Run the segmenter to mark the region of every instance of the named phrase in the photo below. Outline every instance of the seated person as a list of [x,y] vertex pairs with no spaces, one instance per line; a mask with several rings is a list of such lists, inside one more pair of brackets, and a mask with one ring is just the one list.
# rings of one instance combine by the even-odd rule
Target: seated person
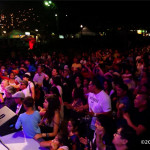
[[12,95],[12,99],[13,98],[15,102],[10,106],[10,109],[13,111],[19,116],[20,114],[25,112],[25,107],[24,109],[23,101],[25,97],[24,93],[21,91],[20,91],[16,92],[16,93]]
[[36,135],[35,138],[37,140],[41,138],[45,138],[47,140],[54,139],[58,132],[59,127],[60,123],[60,102],[58,96],[54,95],[56,94],[51,94],[50,96],[45,98],[45,100],[43,104],[44,108],[44,111],[43,109],[41,115],[43,115],[41,121],[39,125],[41,129],[41,131],[42,133]]
[[23,102],[24,107],[26,111],[25,113],[19,115],[19,117],[15,125],[15,128],[18,129],[22,126],[23,127],[23,131],[26,137],[29,138],[35,138],[33,137],[37,134],[40,134],[41,133],[40,129],[38,125],[40,121],[41,118],[40,115],[38,111],[34,111],[33,109],[34,101],[32,97],[26,97]]

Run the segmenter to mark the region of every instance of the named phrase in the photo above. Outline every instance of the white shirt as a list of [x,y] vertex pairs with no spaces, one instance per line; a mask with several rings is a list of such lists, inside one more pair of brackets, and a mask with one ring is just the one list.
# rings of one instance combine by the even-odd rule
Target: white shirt
[[43,87],[43,82],[44,78],[48,78],[48,74],[47,76],[46,74],[42,72],[39,76],[39,73],[36,73],[34,76],[33,80],[35,84],[41,84]]
[[22,106],[22,103],[20,106],[19,104],[17,105],[16,114],[18,114]]
[[[109,95],[102,90],[102,91],[97,94],[91,93],[89,93],[88,99],[89,109],[90,113],[92,111],[95,113],[100,113],[107,112],[111,111],[111,101]],[[91,125],[91,129],[95,130],[95,127],[96,117],[92,117]]]

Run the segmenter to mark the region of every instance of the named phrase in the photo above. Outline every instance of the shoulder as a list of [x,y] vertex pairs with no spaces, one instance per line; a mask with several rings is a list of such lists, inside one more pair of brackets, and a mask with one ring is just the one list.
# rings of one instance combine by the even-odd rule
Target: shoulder
[[39,111],[35,110],[34,113],[35,114],[40,114]]

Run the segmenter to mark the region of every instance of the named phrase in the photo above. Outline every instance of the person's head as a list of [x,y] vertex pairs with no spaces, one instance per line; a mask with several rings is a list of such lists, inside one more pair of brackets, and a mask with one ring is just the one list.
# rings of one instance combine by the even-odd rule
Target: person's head
[[112,83],[110,81],[106,80],[104,82],[104,90],[106,90],[110,91],[112,88]]
[[145,108],[148,104],[148,98],[149,98],[147,94],[139,94],[141,93],[137,94],[134,100],[134,107],[138,109]]
[[5,66],[1,66],[1,73],[4,73],[5,71]]
[[37,73],[40,73],[38,74],[42,73],[42,67],[40,66],[38,66],[37,71]]
[[116,133],[114,135],[114,139],[113,137],[112,143],[116,146],[114,147],[118,147],[122,148],[121,147],[125,149],[125,150],[128,149],[133,149],[131,148],[135,145],[136,141],[136,134],[135,129],[134,131],[131,127],[125,126],[127,127],[122,127],[118,129]]
[[59,91],[57,87],[53,86],[52,88],[51,86],[50,93],[51,94],[56,94],[57,96],[61,96],[60,95]]
[[138,93],[148,94],[149,90],[149,85],[148,84],[145,84],[141,85],[138,91]]
[[58,74],[58,72],[56,68],[53,68],[52,72],[52,76],[57,76]]
[[12,71],[9,76],[10,79],[14,79],[15,77],[15,75]]
[[30,61],[31,60],[27,59],[26,58],[25,63],[27,66],[30,65]]
[[69,69],[64,69],[63,74],[64,77],[67,77],[69,74]]
[[32,75],[28,72],[24,74],[23,79],[23,80],[30,81],[31,76]]
[[74,88],[72,92],[72,98],[75,99],[83,99],[84,95],[83,90],[82,88]]
[[84,78],[83,82],[83,86],[86,87],[89,85],[89,79],[88,78]]
[[117,93],[117,96],[120,97],[125,97],[123,96],[127,95],[128,90],[128,86],[127,85],[123,83],[119,83],[116,89]]
[[46,110],[45,116],[44,117],[48,119],[49,123],[50,123],[54,116],[55,112],[56,111],[60,109],[60,103],[59,98],[56,94],[52,94],[50,95],[47,97],[46,97],[44,102],[43,105]]
[[61,80],[60,76],[54,76],[56,77],[52,77],[53,83],[55,85],[61,85]]
[[104,81],[103,77],[99,76],[95,76],[92,80],[91,82],[90,80],[89,87],[89,91],[93,93],[96,91],[94,90],[102,90],[103,88],[103,79]]
[[33,108],[34,102],[33,98],[29,96],[27,97],[23,100],[24,107],[27,111],[28,108]]
[[50,147],[50,149],[57,149],[61,146],[69,146],[68,136],[64,133],[59,132],[56,136],[54,140],[52,140]]
[[12,86],[7,86],[5,89],[5,93],[7,98],[12,97],[12,96],[16,91],[16,89]]
[[82,76],[78,75],[75,77],[75,83],[77,84],[81,84],[82,82]]
[[19,91],[12,95],[12,97],[16,100],[14,101],[18,104],[22,104],[23,101],[25,97],[24,93],[21,91]]
[[76,121],[73,119],[69,119],[67,126],[68,130],[68,133],[72,132],[74,132],[72,133],[77,132],[78,128],[78,126],[77,121]]
[[20,88],[21,90],[26,89],[28,85],[28,81],[24,80],[22,80],[20,84]]
[[2,80],[1,84],[1,88],[3,89],[7,88],[5,87],[9,85],[9,81],[5,79],[3,80]]
[[78,63],[78,61],[77,57],[74,57],[73,62],[74,63]]

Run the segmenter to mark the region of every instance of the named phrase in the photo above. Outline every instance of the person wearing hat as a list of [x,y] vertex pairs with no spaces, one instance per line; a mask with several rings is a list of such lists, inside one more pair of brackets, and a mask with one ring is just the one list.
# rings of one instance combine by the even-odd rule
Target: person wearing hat
[[10,85],[5,88],[5,93],[6,95],[4,105],[10,108],[14,103],[15,103],[13,97],[12,99],[12,95],[16,93],[16,88],[14,88],[14,87]]
[[13,111],[19,116],[20,114],[25,112],[25,109],[23,105],[23,101],[25,97],[24,93],[21,91],[19,91],[12,95],[13,99],[14,97],[15,102],[13,106],[12,105],[10,109]]
[[30,72],[28,72],[24,74],[23,79],[24,81],[25,79],[28,83],[28,87],[27,85],[28,92],[30,95],[28,96],[31,96],[34,100],[35,98],[35,88],[33,82],[31,82],[30,78],[31,80],[31,76]]

